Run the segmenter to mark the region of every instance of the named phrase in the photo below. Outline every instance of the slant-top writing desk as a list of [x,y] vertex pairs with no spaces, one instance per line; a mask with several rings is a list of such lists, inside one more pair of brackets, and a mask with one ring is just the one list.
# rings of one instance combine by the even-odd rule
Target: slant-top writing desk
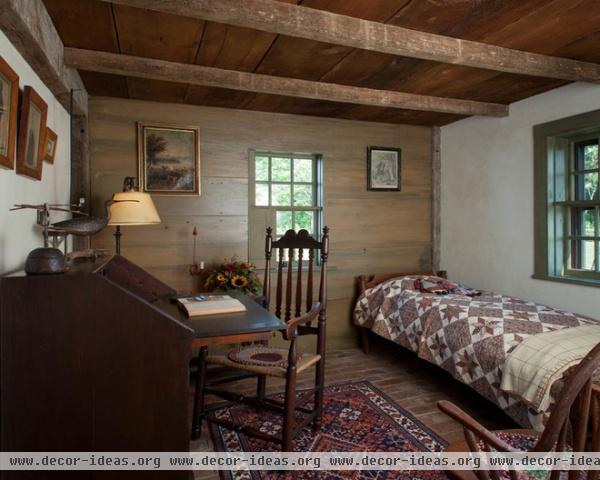
[[[205,352],[208,345],[263,340],[286,325],[245,295],[237,297],[248,306],[245,313],[188,319],[172,300],[177,292],[122,256],[115,256],[101,261],[79,263],[67,274],[40,276],[20,276],[0,277],[0,451],[187,451],[189,447],[189,363],[194,345]],[[161,472],[160,478],[188,478],[189,472]],[[119,472],[122,478],[144,478],[145,472]],[[86,472],[81,478],[102,478],[104,472]],[[13,472],[17,478],[29,478],[28,472]],[[3,472],[2,478],[12,478],[12,472]]]

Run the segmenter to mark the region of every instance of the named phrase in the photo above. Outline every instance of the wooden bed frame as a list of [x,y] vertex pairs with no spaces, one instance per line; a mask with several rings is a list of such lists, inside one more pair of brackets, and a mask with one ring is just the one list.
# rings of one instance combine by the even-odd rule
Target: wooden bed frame
[[[384,282],[394,278],[413,275],[435,275],[442,278],[447,279],[447,273],[444,269],[436,273],[428,272],[410,272],[392,273],[368,275],[362,275],[357,277],[357,294],[354,302],[368,289],[372,288]],[[369,354],[369,336],[370,328],[359,326],[358,325],[361,348],[365,354]]]
[[[359,296],[365,291],[391,279],[404,276],[417,275],[434,275],[442,278],[447,279],[447,271],[441,270],[436,273],[428,272],[407,272],[382,274],[362,275],[357,277],[357,293],[355,303]],[[592,386],[591,405],[589,405],[589,421],[591,424],[591,431],[595,432],[594,439],[594,445],[592,445],[592,451],[597,451],[600,447],[598,439],[600,439],[600,401],[600,385],[594,383]],[[369,336],[370,328],[358,326],[360,339],[360,344],[362,349],[365,354],[369,354]]]

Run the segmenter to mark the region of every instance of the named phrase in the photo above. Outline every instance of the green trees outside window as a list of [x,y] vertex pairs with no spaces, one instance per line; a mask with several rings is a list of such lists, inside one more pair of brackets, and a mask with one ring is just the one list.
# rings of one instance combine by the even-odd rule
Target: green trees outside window
[[535,277],[590,284],[600,286],[600,194],[599,189],[600,167],[599,155],[600,131],[600,111],[585,114],[536,126],[534,130],[535,148],[535,234],[536,244]]

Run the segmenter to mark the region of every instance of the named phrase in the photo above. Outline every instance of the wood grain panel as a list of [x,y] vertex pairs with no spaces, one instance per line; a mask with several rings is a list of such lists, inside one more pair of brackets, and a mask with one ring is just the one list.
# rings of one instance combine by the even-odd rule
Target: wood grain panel
[[[354,291],[353,278],[360,273],[428,269],[430,265],[431,237],[431,132],[430,128],[288,115],[95,97],[91,102],[90,130],[92,166],[92,190],[94,211],[98,211],[101,202],[120,189],[124,175],[135,175],[135,121],[148,121],[199,125],[201,144],[202,197],[153,197],[163,223],[155,226],[123,228],[122,248],[125,255],[179,290],[186,291],[198,286],[196,280],[188,275],[187,266],[192,260],[192,227],[198,226],[197,260],[213,264],[233,255],[248,258],[248,161],[250,149],[290,152],[309,152],[323,155],[324,174],[325,222],[331,229],[331,242],[329,282],[329,339],[331,345],[347,342],[354,335],[349,319]],[[366,148],[370,145],[402,147],[402,192],[366,192]],[[112,228],[94,237],[94,246],[113,249]]]
[[484,103],[440,97],[426,96],[386,90],[386,91],[293,78],[228,70],[185,63],[167,61],[136,56],[69,48],[64,51],[65,65],[83,70],[126,75],[139,78],[254,92],[281,95],[290,97],[326,101],[422,111],[438,112],[465,115],[508,116],[508,109],[507,105]]
[[122,4],[185,16],[252,28],[332,44],[408,57],[512,73],[554,78],[570,81],[583,81],[596,83],[600,82],[600,65],[549,56],[435,34],[410,29],[295,5],[285,5],[273,0],[190,0],[184,4],[166,3],[159,0],[110,0],[114,3]]
[[[573,55],[572,51],[562,51],[561,47],[593,34],[600,28],[598,17],[589,13],[594,9],[593,1],[564,2],[565,1],[502,2],[500,9],[485,1],[483,10],[473,4],[471,15],[461,19],[456,17],[454,26],[446,25],[446,30],[438,30],[434,32],[511,48],[593,62],[596,49],[590,48],[585,54]],[[388,88],[414,92],[435,92],[439,95],[483,101],[512,102],[564,84],[562,81],[510,74],[505,74],[473,68],[390,57],[388,67],[370,62],[375,58],[365,52],[356,52],[356,58],[348,60],[363,66],[372,75],[366,83],[376,88]],[[415,2],[388,23],[423,30],[427,27],[419,19],[422,10],[430,2]],[[340,78],[352,79],[351,72],[340,68],[336,73],[327,77],[327,81],[336,81]],[[454,15],[458,9],[448,9],[444,16]]]
[[119,53],[117,34],[114,25],[111,4],[95,0],[79,2],[66,2],[62,0],[44,0],[44,4],[54,23],[65,46],[70,47],[86,45],[86,48]]
[[[118,53],[119,51],[118,38],[114,23],[111,4],[95,0],[80,2],[66,2],[62,0],[44,0],[44,4],[50,15],[64,45],[68,47],[81,46],[85,45],[87,48]],[[89,94],[122,97],[128,97],[127,87],[124,77],[86,72],[81,72],[81,77]]]
[[[197,214],[195,215],[170,215],[165,217],[160,224],[136,227],[128,226],[121,227],[124,238],[126,237],[128,247],[142,247],[149,244],[162,247],[174,246],[178,247],[183,246],[187,247],[192,245],[192,230],[197,228],[199,242],[203,245],[217,246],[235,239],[245,238],[247,231],[247,215],[203,215]],[[98,234],[98,240],[108,236],[112,243],[112,229],[109,228]]]
[[[339,63],[344,61],[356,49],[304,39],[280,35],[255,71],[271,75],[288,76],[310,80],[321,80],[327,72],[335,68]],[[385,22],[396,14],[407,4],[409,0],[381,0],[365,2],[361,0],[337,0],[333,1],[323,0],[304,0],[303,6],[366,19],[381,22]],[[251,100],[246,100],[244,108],[263,110],[268,106],[277,106],[277,111],[300,114],[308,114],[318,108],[318,102],[305,103],[305,111],[299,110],[297,100],[284,97],[280,97],[275,99],[270,96],[254,95]],[[337,105],[337,109],[342,111],[349,110],[351,106]],[[288,53],[294,51],[294,56]]]
[[[598,20],[589,15],[591,5],[587,3],[542,0],[529,2],[511,1],[504,2],[468,2],[469,10],[461,13],[461,8],[446,9],[442,15],[432,15],[431,10],[437,8],[433,1],[413,2],[388,23],[400,26],[535,52],[594,62],[591,48],[588,53],[577,56],[570,52],[557,50],[553,45],[569,43],[572,37],[584,37],[599,28]],[[417,92],[433,92],[443,96],[509,103],[557,87],[565,82],[510,74],[499,74],[491,71],[390,56],[375,55],[365,51],[356,51],[341,65],[327,74],[325,80],[367,84],[375,88],[388,88]],[[574,27],[570,22],[587,16],[582,29]],[[568,17],[569,28],[562,24],[559,28],[555,22]],[[355,107],[347,114],[355,118],[352,113],[363,109]],[[448,123],[439,120],[438,124]]]
[[[277,36],[276,34],[240,27],[211,22],[206,22],[203,38],[195,60],[197,64],[227,69],[253,72],[270,49]],[[186,94],[186,103],[199,104],[224,107],[233,107],[253,97],[252,93],[202,87],[190,85]],[[281,0],[287,3],[297,3],[301,0]]]
[[92,72],[80,71],[80,75],[87,90],[94,92],[94,95],[101,96],[108,96],[120,98],[129,98],[129,93],[127,87],[127,81],[125,77],[115,75]]
[[[131,8],[124,14],[123,7],[93,0],[74,2],[67,0],[44,0],[65,44],[69,46],[116,52],[118,36],[123,35],[122,43],[140,54],[173,60],[192,54],[190,61],[203,65],[266,73],[381,89],[391,89],[437,96],[492,102],[509,103],[560,86],[561,81],[510,74],[406,58],[276,35],[207,21],[197,50],[184,48],[192,30],[172,31],[178,18],[184,25],[190,20]],[[600,29],[597,0],[485,0],[452,2],[452,6],[444,7],[436,0],[304,0],[300,5],[412,29],[527,51],[598,63],[598,33]],[[428,125],[443,125],[465,117],[456,115],[403,111],[365,106],[354,106],[326,101],[297,99],[275,95],[253,94],[216,88],[188,87],[161,82],[136,80],[85,73],[85,85],[93,95],[127,96],[125,82],[132,82],[134,96],[156,101],[179,102],[185,101],[192,104],[343,118],[368,121]],[[291,4],[300,0],[284,0]],[[114,20],[111,7],[117,12]],[[118,31],[113,26],[120,21]]]
[[[116,27],[119,37],[120,53],[145,57],[167,60],[174,60],[186,63],[192,63],[196,57],[204,27],[204,21],[118,5],[114,5],[113,9]],[[128,78],[127,82],[131,98],[152,100],[159,97],[168,102],[184,102],[187,87],[180,84],[135,78]]]

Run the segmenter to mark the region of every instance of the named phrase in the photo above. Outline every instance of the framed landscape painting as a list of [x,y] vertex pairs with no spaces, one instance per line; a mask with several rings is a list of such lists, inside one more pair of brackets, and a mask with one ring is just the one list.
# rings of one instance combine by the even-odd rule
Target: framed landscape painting
[[153,124],[138,122],[137,126],[138,164],[138,172],[141,191],[153,194],[176,195],[200,195],[199,131],[199,127],[189,126]]
[[46,146],[44,160],[49,163],[53,165],[56,152],[58,138],[56,133],[48,127],[46,130]]
[[19,84],[19,77],[5,61],[1,56],[0,59],[0,166],[12,169],[14,168],[14,155],[16,143],[17,119]]
[[367,189],[370,191],[401,191],[401,149],[397,148],[377,147],[367,147],[367,154],[368,182]]
[[21,116],[19,128],[19,133],[16,169],[17,173],[25,175],[41,181],[43,163],[46,147],[46,131],[47,105],[32,87],[26,86],[23,93],[23,100],[21,108]]

